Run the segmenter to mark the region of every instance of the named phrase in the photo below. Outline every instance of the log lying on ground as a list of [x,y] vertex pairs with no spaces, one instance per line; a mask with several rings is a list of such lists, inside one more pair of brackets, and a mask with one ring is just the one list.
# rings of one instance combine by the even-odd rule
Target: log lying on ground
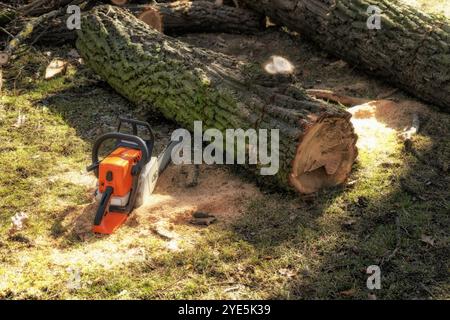
[[[218,6],[213,3],[206,1],[177,1],[172,3],[165,3],[149,5],[127,5],[123,7],[130,11],[137,17],[153,27],[170,35],[194,32],[220,32],[246,34],[254,34],[264,29],[263,17],[253,12],[248,10],[225,6]],[[76,40],[76,33],[67,28],[65,19],[57,19],[50,21],[34,32],[39,35],[38,42],[43,43],[60,44]]]
[[[241,0],[257,11],[270,17],[273,21],[312,39],[330,52],[379,76],[404,89],[418,97],[442,107],[445,111],[450,112],[450,23],[448,19],[428,15],[396,0],[285,0],[281,1],[261,0]],[[376,5],[382,10],[380,30],[368,30],[367,23],[370,16],[367,12],[370,5]]]
[[192,32],[215,32],[238,33],[252,34],[263,30],[264,22],[264,17],[251,11],[243,9],[227,6],[220,6],[208,1],[178,1],[170,3],[162,3],[146,6],[130,5],[126,7],[142,20],[152,26],[154,26],[155,16],[161,16],[164,33],[173,34]]
[[286,74],[267,74],[261,65],[243,63],[230,56],[191,46],[158,32],[119,7],[101,6],[82,17],[82,29],[78,31],[77,48],[88,65],[118,92],[144,110],[160,112],[167,118],[175,121],[190,131],[194,129],[194,120],[202,121],[204,129],[215,128],[223,132],[227,129],[279,129],[280,146],[278,151],[279,159],[279,171],[275,175],[259,176],[259,165],[247,166],[264,184],[288,189],[292,188],[304,193],[314,192],[321,188],[341,184],[348,176],[357,153],[355,145],[356,140],[349,113],[336,106],[326,104],[312,98],[290,81],[290,76]]

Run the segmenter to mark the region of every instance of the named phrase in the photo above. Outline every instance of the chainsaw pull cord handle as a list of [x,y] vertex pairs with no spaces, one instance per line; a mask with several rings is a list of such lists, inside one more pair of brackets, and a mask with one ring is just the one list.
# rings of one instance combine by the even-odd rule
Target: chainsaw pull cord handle
[[98,156],[99,150],[102,144],[107,140],[113,140],[132,142],[136,144],[136,147],[130,146],[128,142],[127,146],[133,148],[140,150],[142,152],[142,156],[139,162],[135,165],[136,171],[134,172],[138,173],[150,160],[150,154],[146,142],[141,138],[137,136],[121,133],[115,132],[104,134],[97,139],[94,144],[92,151],[92,163],[88,168],[87,166],[87,171],[95,170],[95,174],[98,178],[98,172],[99,160]]

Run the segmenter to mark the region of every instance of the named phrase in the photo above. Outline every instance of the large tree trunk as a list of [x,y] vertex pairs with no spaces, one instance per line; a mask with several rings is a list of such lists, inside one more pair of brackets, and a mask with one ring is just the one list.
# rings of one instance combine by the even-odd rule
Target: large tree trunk
[[[259,12],[268,16],[275,22],[286,26],[317,42],[323,48],[368,71],[373,74],[381,76],[418,97],[436,104],[448,112],[450,111],[450,24],[447,19],[428,15],[395,0],[241,0]],[[370,15],[366,12],[370,5],[376,5],[382,10],[381,29],[368,30],[367,22]]]
[[280,139],[279,153],[280,168],[277,174],[270,176],[259,176],[259,166],[246,166],[249,170],[256,173],[262,183],[287,189],[293,188],[304,193],[312,193],[323,187],[333,186],[344,182],[349,174],[357,153],[355,145],[356,140],[349,113],[336,106],[326,104],[312,98],[290,81],[290,74],[268,74],[261,65],[243,63],[229,56],[191,46],[162,34],[118,7],[103,6],[96,8],[82,18],[82,29],[78,32],[77,47],[81,55],[92,69],[101,76],[118,92],[144,110],[161,112],[166,118],[174,120],[187,129],[194,130],[194,121],[203,121],[204,128],[216,128],[223,132],[227,129],[279,129]]

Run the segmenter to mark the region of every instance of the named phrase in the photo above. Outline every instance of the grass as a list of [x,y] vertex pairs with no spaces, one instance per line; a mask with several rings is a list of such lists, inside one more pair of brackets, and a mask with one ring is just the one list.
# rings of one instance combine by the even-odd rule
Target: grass
[[434,13],[441,14],[447,17],[450,17],[450,7],[447,0],[426,0],[428,1],[420,0],[401,0],[404,2],[408,4],[418,8],[426,12],[430,12]]
[[[166,241],[142,228],[127,225],[111,237],[79,238],[73,229],[78,217],[83,216],[92,201],[92,190],[83,180],[93,138],[114,125],[117,114],[132,114],[130,105],[101,82],[83,66],[74,64],[64,76],[48,81],[39,79],[47,58],[39,53],[22,56],[6,73],[10,76],[21,70],[21,76],[11,81],[0,99],[0,233],[0,298],[5,299],[246,299],[364,299],[373,293],[380,299],[450,298],[449,269],[449,188],[448,165],[450,158],[450,119],[448,115],[432,112],[413,141],[417,156],[406,151],[394,131],[377,139],[370,147],[362,148],[348,186],[322,192],[314,198],[305,199],[286,194],[268,193],[263,200],[248,200],[243,206],[243,213],[231,221],[221,221],[204,229],[185,224],[174,224],[174,231],[181,235],[180,251],[167,250]],[[382,272],[382,289],[372,292],[366,288],[366,268],[371,265],[380,265]],[[26,212],[30,218],[26,228],[12,236],[8,233],[12,216],[19,212]],[[26,115],[24,125],[16,126],[19,115]]]

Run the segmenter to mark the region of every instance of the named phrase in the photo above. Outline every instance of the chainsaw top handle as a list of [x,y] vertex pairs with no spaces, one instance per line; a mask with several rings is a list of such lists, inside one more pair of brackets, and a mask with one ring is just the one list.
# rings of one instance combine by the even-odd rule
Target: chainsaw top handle
[[101,146],[105,141],[110,140],[115,140],[119,141],[118,145],[125,145],[128,147],[142,151],[142,156],[139,162],[135,166],[135,173],[139,173],[144,166],[150,161],[151,157],[151,151],[148,146],[146,142],[141,138],[137,136],[123,133],[116,132],[112,132],[101,135],[95,142],[92,151],[92,163],[88,168],[87,166],[87,171],[94,171],[98,178],[98,167],[100,163],[98,156],[99,150]]
[[150,136],[150,140],[143,140],[146,141],[147,145],[153,145],[154,141],[155,141],[154,134],[149,123],[146,122],[133,119],[130,119],[119,116],[119,124],[116,132],[120,132],[122,125],[122,123],[127,123],[132,125],[133,133],[133,135],[138,136],[138,132],[137,128],[138,126],[143,127],[147,129]]

